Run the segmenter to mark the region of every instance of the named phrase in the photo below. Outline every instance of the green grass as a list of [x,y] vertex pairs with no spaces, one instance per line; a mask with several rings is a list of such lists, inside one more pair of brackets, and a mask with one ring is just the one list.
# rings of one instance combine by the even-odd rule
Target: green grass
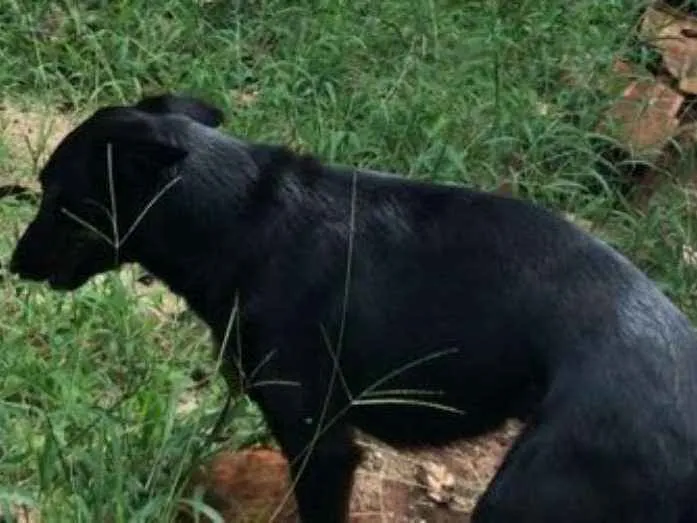
[[[517,194],[593,222],[600,234],[647,271],[692,318],[697,320],[697,269],[682,260],[682,245],[694,241],[693,202],[679,185],[666,185],[646,212],[637,212],[601,180],[597,154],[592,147],[594,126],[617,94],[610,71],[614,56],[630,51],[631,31],[639,6],[631,0],[522,0],[518,2],[473,1],[259,0],[236,1],[148,0],[61,2],[42,0],[0,0],[0,92],[13,103],[44,104],[85,113],[103,103],[131,101],[144,93],[165,90],[189,91],[218,103],[228,115],[227,130],[257,140],[282,141],[331,161],[402,172],[409,176],[492,189],[504,181],[511,182]],[[176,479],[189,468],[196,452],[210,452],[202,445],[221,404],[222,383],[198,396],[201,407],[185,414],[176,409],[194,368],[214,366],[206,330],[192,318],[174,319],[143,313],[130,285],[111,275],[71,295],[55,294],[43,286],[7,281],[2,285],[0,330],[0,504],[23,502],[38,508],[46,522],[165,521],[176,500]],[[225,446],[234,447],[268,437],[254,406],[239,400]],[[29,206],[4,200],[0,205],[0,259],[6,260],[17,234],[34,210]],[[18,145],[0,139],[0,173],[34,177],[32,164],[16,165],[8,153]],[[681,169],[689,170],[692,163],[687,157]]]

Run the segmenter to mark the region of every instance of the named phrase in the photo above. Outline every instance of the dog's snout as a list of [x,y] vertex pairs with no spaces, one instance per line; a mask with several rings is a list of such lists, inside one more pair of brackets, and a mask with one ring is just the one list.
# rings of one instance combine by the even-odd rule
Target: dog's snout
[[15,250],[7,265],[7,273],[18,276],[21,279],[39,281],[46,279],[49,275],[48,266],[35,256],[29,255],[20,244]]
[[16,274],[17,272],[17,263],[15,259],[14,255],[10,258],[9,263],[2,264],[10,274]]
[[17,249],[16,248],[10,259],[8,264],[6,264],[7,270],[10,274],[19,274],[21,271],[21,263],[20,263]]
[[23,256],[22,253],[23,250],[22,239],[20,239],[13,252],[10,258],[9,263],[6,263],[7,271],[11,274],[22,276],[23,268],[24,265],[22,261]]
[[37,222],[36,220],[27,227],[24,233],[17,242],[8,264],[8,273],[17,275],[21,278],[32,279],[43,279],[47,276],[48,254],[41,246],[51,244],[45,241],[45,237],[51,237],[40,233],[37,228]]

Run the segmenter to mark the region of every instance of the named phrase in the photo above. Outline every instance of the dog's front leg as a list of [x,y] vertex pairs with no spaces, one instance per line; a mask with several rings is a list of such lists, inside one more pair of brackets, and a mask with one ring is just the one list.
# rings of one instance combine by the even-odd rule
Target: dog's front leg
[[298,388],[269,385],[250,391],[250,396],[260,407],[271,430],[289,461],[299,513],[302,523],[345,523],[348,519],[349,503],[355,469],[360,460],[360,450],[353,442],[350,427],[339,418],[332,421],[331,408],[321,427],[312,411],[316,412],[314,408],[308,409],[308,405],[316,405],[313,395],[301,384]]
[[288,457],[293,460],[292,473],[301,521],[305,523],[333,522],[342,523],[348,521],[349,505],[355,469],[360,460],[360,451],[352,440],[345,426],[340,431],[332,430],[326,435],[311,449],[307,463],[303,466],[306,453]]

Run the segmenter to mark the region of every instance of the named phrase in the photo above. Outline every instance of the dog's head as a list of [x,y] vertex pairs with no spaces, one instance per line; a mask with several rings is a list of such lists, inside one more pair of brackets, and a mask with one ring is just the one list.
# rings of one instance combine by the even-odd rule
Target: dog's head
[[[156,205],[157,197],[165,197],[166,187],[173,187],[177,180],[174,167],[187,156],[187,151],[177,139],[177,126],[186,125],[182,115],[214,128],[222,122],[222,113],[217,109],[195,99],[168,94],[144,99],[134,106],[111,106],[100,109],[69,133],[59,144],[39,174],[42,191],[38,212],[16,245],[10,264],[10,271],[25,279],[48,282],[54,289],[73,290],[81,286],[93,276],[117,267],[120,263],[130,261],[129,238],[151,205]],[[174,113],[180,115],[177,119],[166,115]]]

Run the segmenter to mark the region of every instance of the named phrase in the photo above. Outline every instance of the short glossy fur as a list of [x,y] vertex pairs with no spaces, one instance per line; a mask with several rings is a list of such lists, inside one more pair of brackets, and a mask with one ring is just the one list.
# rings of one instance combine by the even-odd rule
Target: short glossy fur
[[[472,515],[475,523],[697,522],[697,339],[690,323],[644,275],[614,250],[552,213],[528,202],[463,188],[410,181],[397,176],[329,165],[279,147],[242,141],[216,130],[222,115],[198,100],[166,95],[134,106],[102,108],[64,139],[40,173],[43,195],[39,212],[15,247],[10,269],[24,278],[47,281],[56,289],[71,290],[123,262],[138,262],[177,292],[210,327],[217,341],[225,339],[231,313],[237,303],[236,324],[225,350],[227,362],[241,362],[252,398],[258,403],[298,477],[295,491],[304,523],[345,522],[348,496],[359,453],[351,438],[355,426],[396,446],[440,443],[490,430],[512,415],[528,423]],[[161,187],[173,182],[118,251],[74,218],[87,221],[109,238],[113,231],[104,211],[112,206],[106,167],[107,142],[112,145],[118,226],[122,236]],[[312,450],[301,474],[305,450]]]

